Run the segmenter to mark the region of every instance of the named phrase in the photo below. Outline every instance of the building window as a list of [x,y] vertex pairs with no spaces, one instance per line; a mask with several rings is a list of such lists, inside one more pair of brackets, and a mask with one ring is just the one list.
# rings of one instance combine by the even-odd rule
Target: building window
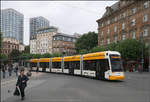
[[114,42],[117,43],[118,39],[118,37],[116,35],[114,38]]
[[125,40],[126,38],[125,34],[122,34],[122,40]]
[[144,37],[148,35],[148,30],[149,29],[145,28],[144,27],[143,34]]
[[135,39],[136,37],[136,32],[134,30],[132,33],[132,38]]
[[108,27],[107,32],[108,35],[110,33],[110,29]]
[[122,13],[121,17],[124,18],[126,17],[126,13],[124,13],[126,12]]
[[148,16],[149,15],[145,14],[144,13],[143,22],[147,22],[148,20]]
[[117,26],[114,26],[114,32],[118,31],[117,30]]
[[107,42],[107,44],[110,44],[110,39],[108,37]]
[[134,26],[135,26],[136,19],[134,19],[136,18],[132,19],[131,25]]
[[116,22],[117,21],[117,17],[115,17],[114,21]]
[[101,36],[103,36],[103,30],[101,33]]
[[131,10],[131,14],[135,14],[136,12],[136,8],[132,8]]
[[109,21],[108,19],[107,24],[110,24],[110,20]]
[[104,40],[102,40],[101,43],[101,45],[104,45]]
[[104,27],[104,24],[102,22],[101,26]]
[[125,29],[125,23],[122,23],[122,30]]
[[145,2],[144,4],[144,8],[148,8],[148,2]]

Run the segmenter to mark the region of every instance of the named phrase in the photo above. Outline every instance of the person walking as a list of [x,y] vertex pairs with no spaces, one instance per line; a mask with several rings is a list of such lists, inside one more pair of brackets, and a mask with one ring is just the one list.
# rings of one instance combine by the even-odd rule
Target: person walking
[[1,66],[3,75],[3,78],[5,78],[6,74],[6,70],[5,65],[2,64]]
[[13,75],[12,74],[12,70],[13,70],[11,63],[8,67],[9,76]]
[[25,92],[24,91],[27,86],[27,81],[29,80],[27,76],[25,75],[24,74],[24,68],[21,68],[20,72],[20,76],[19,74],[17,82],[16,84],[16,87],[19,87],[21,94],[21,100],[24,100],[25,94]]
[[17,64],[14,70],[14,71],[16,74],[17,77],[18,75],[18,68],[19,70],[18,66]]

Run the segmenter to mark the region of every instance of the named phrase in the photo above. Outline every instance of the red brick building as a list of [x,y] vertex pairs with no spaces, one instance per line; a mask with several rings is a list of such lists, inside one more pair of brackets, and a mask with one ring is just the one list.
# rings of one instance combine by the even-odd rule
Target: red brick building
[[117,43],[118,41],[128,39],[140,39],[142,34],[143,36],[143,38],[147,46],[150,44],[150,1],[148,0],[120,0],[120,1],[109,7],[106,7],[106,11],[102,17],[103,18],[101,18],[97,20],[98,26],[98,45],[101,46],[109,44],[115,42]]

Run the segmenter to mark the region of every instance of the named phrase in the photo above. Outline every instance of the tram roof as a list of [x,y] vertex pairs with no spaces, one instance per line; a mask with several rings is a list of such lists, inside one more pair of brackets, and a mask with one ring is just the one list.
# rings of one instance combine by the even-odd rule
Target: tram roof
[[30,62],[36,63],[37,61],[38,63],[38,59],[31,59]]
[[61,62],[62,61],[62,57],[54,57],[53,59],[52,57],[52,62]]
[[40,62],[50,62],[50,58],[40,58]]
[[70,56],[64,57],[64,61],[80,61],[80,55],[75,55],[77,56]]

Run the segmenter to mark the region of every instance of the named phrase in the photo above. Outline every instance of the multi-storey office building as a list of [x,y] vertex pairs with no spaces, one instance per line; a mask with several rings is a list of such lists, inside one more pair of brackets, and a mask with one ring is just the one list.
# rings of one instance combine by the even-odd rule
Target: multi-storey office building
[[98,26],[98,45],[102,46],[105,45],[115,42],[116,43],[121,40],[130,39],[139,39],[143,38],[147,46],[150,42],[150,1],[148,0],[120,0],[120,1],[109,7],[106,7],[106,11],[102,17],[103,18],[101,18],[97,20]]
[[49,21],[45,18],[41,16],[38,17],[30,18],[30,39],[34,39],[36,37],[36,33],[37,34],[39,29],[45,28],[49,27]]
[[0,32],[2,32],[2,37],[6,37],[13,38],[17,40],[19,40],[19,42],[23,44],[23,38],[24,32],[23,34],[24,30],[23,31],[24,27],[24,15],[17,11],[13,9],[9,8],[10,9],[5,9],[1,10],[1,19]]
[[52,41],[53,45],[52,43],[53,53],[59,52],[57,53],[61,53],[65,55],[72,55],[76,53],[75,47],[75,43],[77,39],[78,38],[74,36],[61,33],[57,33],[57,34],[53,36],[53,43]]

